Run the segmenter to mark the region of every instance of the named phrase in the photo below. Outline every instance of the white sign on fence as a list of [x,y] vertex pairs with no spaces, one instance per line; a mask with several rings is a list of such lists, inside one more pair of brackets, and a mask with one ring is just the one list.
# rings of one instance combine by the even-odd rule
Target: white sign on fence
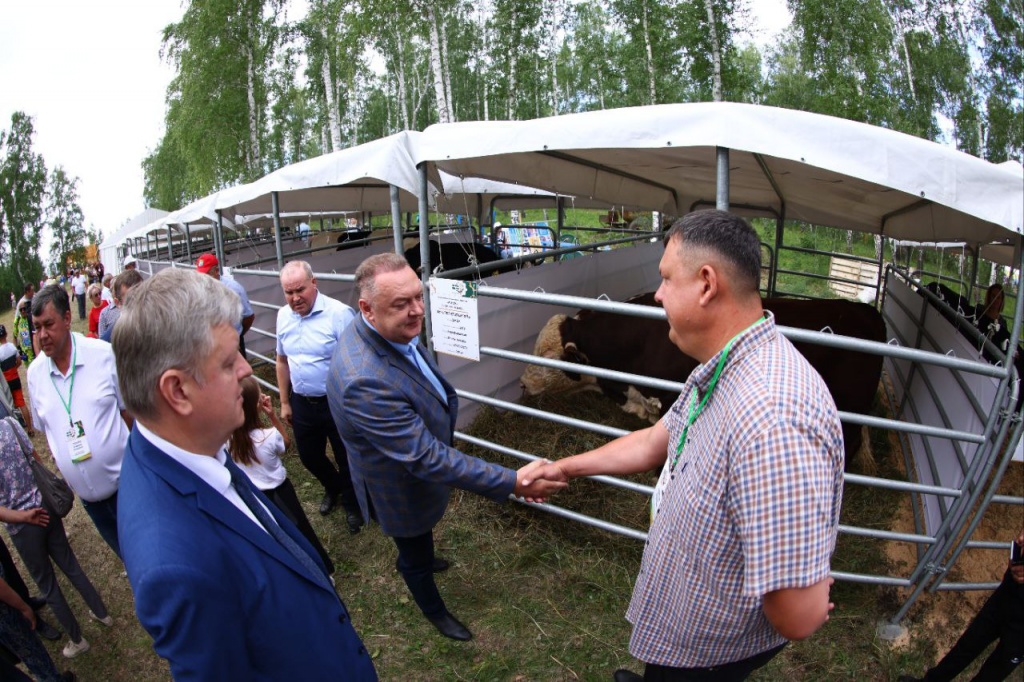
[[429,280],[430,292],[430,308],[434,351],[476,361],[480,360],[479,345],[479,320],[477,302],[477,283],[435,278]]

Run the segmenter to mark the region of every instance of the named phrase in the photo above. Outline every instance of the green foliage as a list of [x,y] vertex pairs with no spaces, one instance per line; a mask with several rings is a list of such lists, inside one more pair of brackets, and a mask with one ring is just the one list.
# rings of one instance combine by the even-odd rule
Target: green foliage
[[51,173],[49,183],[49,194],[48,217],[52,235],[51,239],[50,272],[60,272],[66,268],[69,257],[83,249],[87,235],[83,223],[84,217],[78,202],[78,179],[69,177],[61,166],[57,166]]
[[32,150],[34,131],[32,119],[21,111],[12,114],[10,130],[0,132],[0,269],[0,288],[10,291],[21,291],[24,283],[38,280],[43,270],[38,253],[44,219],[47,173],[43,157]]

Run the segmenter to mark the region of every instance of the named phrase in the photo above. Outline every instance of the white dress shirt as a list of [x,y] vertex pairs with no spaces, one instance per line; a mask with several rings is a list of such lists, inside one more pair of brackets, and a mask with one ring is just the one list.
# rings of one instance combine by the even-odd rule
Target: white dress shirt
[[[114,356],[110,344],[74,333],[71,335],[72,359],[66,375],[60,372],[51,358],[42,355],[29,365],[27,379],[35,423],[42,427],[60,472],[71,487],[84,501],[97,502],[108,498],[117,492],[123,454],[129,431],[120,412],[125,407],[119,390]],[[81,421],[92,457],[77,464],[71,460],[70,446],[66,434],[72,422]],[[66,406],[70,395],[70,416]]]
[[[158,436],[140,422],[136,422],[135,427],[143,437],[169,457],[193,473],[247,516],[262,530],[267,531],[238,494],[231,482],[231,476],[225,465],[227,457],[226,448],[220,449],[215,457],[190,452],[181,448]],[[274,515],[257,499],[272,519]]]

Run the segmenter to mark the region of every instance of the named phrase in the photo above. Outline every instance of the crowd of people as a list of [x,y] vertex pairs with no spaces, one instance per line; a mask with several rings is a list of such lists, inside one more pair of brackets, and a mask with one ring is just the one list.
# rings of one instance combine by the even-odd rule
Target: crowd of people
[[[776,328],[758,293],[762,253],[756,233],[742,220],[723,211],[699,211],[668,229],[657,298],[666,311],[673,343],[702,362],[663,421],[586,453],[511,469],[466,454],[452,446],[459,402],[454,388],[419,342],[425,313],[421,280],[400,254],[377,254],[366,259],[356,270],[357,310],[321,293],[308,262],[290,261],[279,274],[285,304],[277,315],[276,375],[281,402],[279,414],[252,374],[242,339],[255,317],[243,288],[222,275],[214,255],[201,255],[194,271],[171,267],[145,280],[132,268],[81,293],[94,303],[89,335],[73,334],[70,296],[59,284],[27,292],[31,315],[26,334],[14,333],[26,372],[33,424],[44,432],[55,462],[105,542],[124,563],[139,620],[177,679],[376,679],[375,666],[334,583],[335,564],[308,521],[281,458],[293,435],[301,462],[323,487],[321,515],[340,507],[352,535],[372,521],[397,545],[396,568],[425,619],[444,637],[465,642],[474,634],[449,608],[433,577],[450,566],[435,550],[433,533],[455,487],[501,502],[511,495],[542,502],[580,477],[661,470],[651,505],[651,526],[627,619],[634,625],[629,651],[646,666],[643,672],[614,671],[615,680],[740,680],[767,663],[791,641],[807,638],[830,618],[830,559],[835,546],[843,487],[843,440],[836,408],[821,378]],[[40,680],[58,679],[58,671],[30,628],[44,635],[35,611],[45,602],[69,637],[63,655],[75,657],[89,648],[55,580],[51,560],[65,573],[99,623],[114,623],[69,547],[60,518],[42,499],[29,468],[35,452],[16,418],[0,421],[0,516],[41,594],[34,604],[4,561],[0,562],[0,641]]]

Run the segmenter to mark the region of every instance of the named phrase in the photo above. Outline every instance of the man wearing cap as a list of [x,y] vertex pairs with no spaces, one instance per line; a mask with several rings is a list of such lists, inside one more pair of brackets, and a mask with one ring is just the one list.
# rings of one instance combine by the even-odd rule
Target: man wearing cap
[[137,259],[133,256],[129,255],[124,258],[123,265],[123,270],[132,269],[137,269]]
[[243,357],[247,357],[244,342],[244,335],[252,325],[255,316],[247,295],[243,287],[232,278],[221,278],[218,260],[214,254],[203,254],[196,262],[196,269],[201,274],[207,274],[220,282],[229,289],[237,294],[241,300],[242,306],[242,317],[239,323],[234,324],[239,336],[239,350]]
[[[277,322],[276,372],[280,394],[282,420],[292,425],[299,456],[303,464],[323,485],[325,492],[319,513],[327,515],[339,499],[345,510],[350,533],[357,534],[364,523],[351,479],[347,455],[331,414],[327,400],[327,379],[332,355],[342,333],[355,317],[354,311],[348,306],[319,292],[309,264],[303,261],[291,261],[281,270],[280,279],[287,305],[278,311]],[[326,456],[326,444],[329,439],[337,467]]]

